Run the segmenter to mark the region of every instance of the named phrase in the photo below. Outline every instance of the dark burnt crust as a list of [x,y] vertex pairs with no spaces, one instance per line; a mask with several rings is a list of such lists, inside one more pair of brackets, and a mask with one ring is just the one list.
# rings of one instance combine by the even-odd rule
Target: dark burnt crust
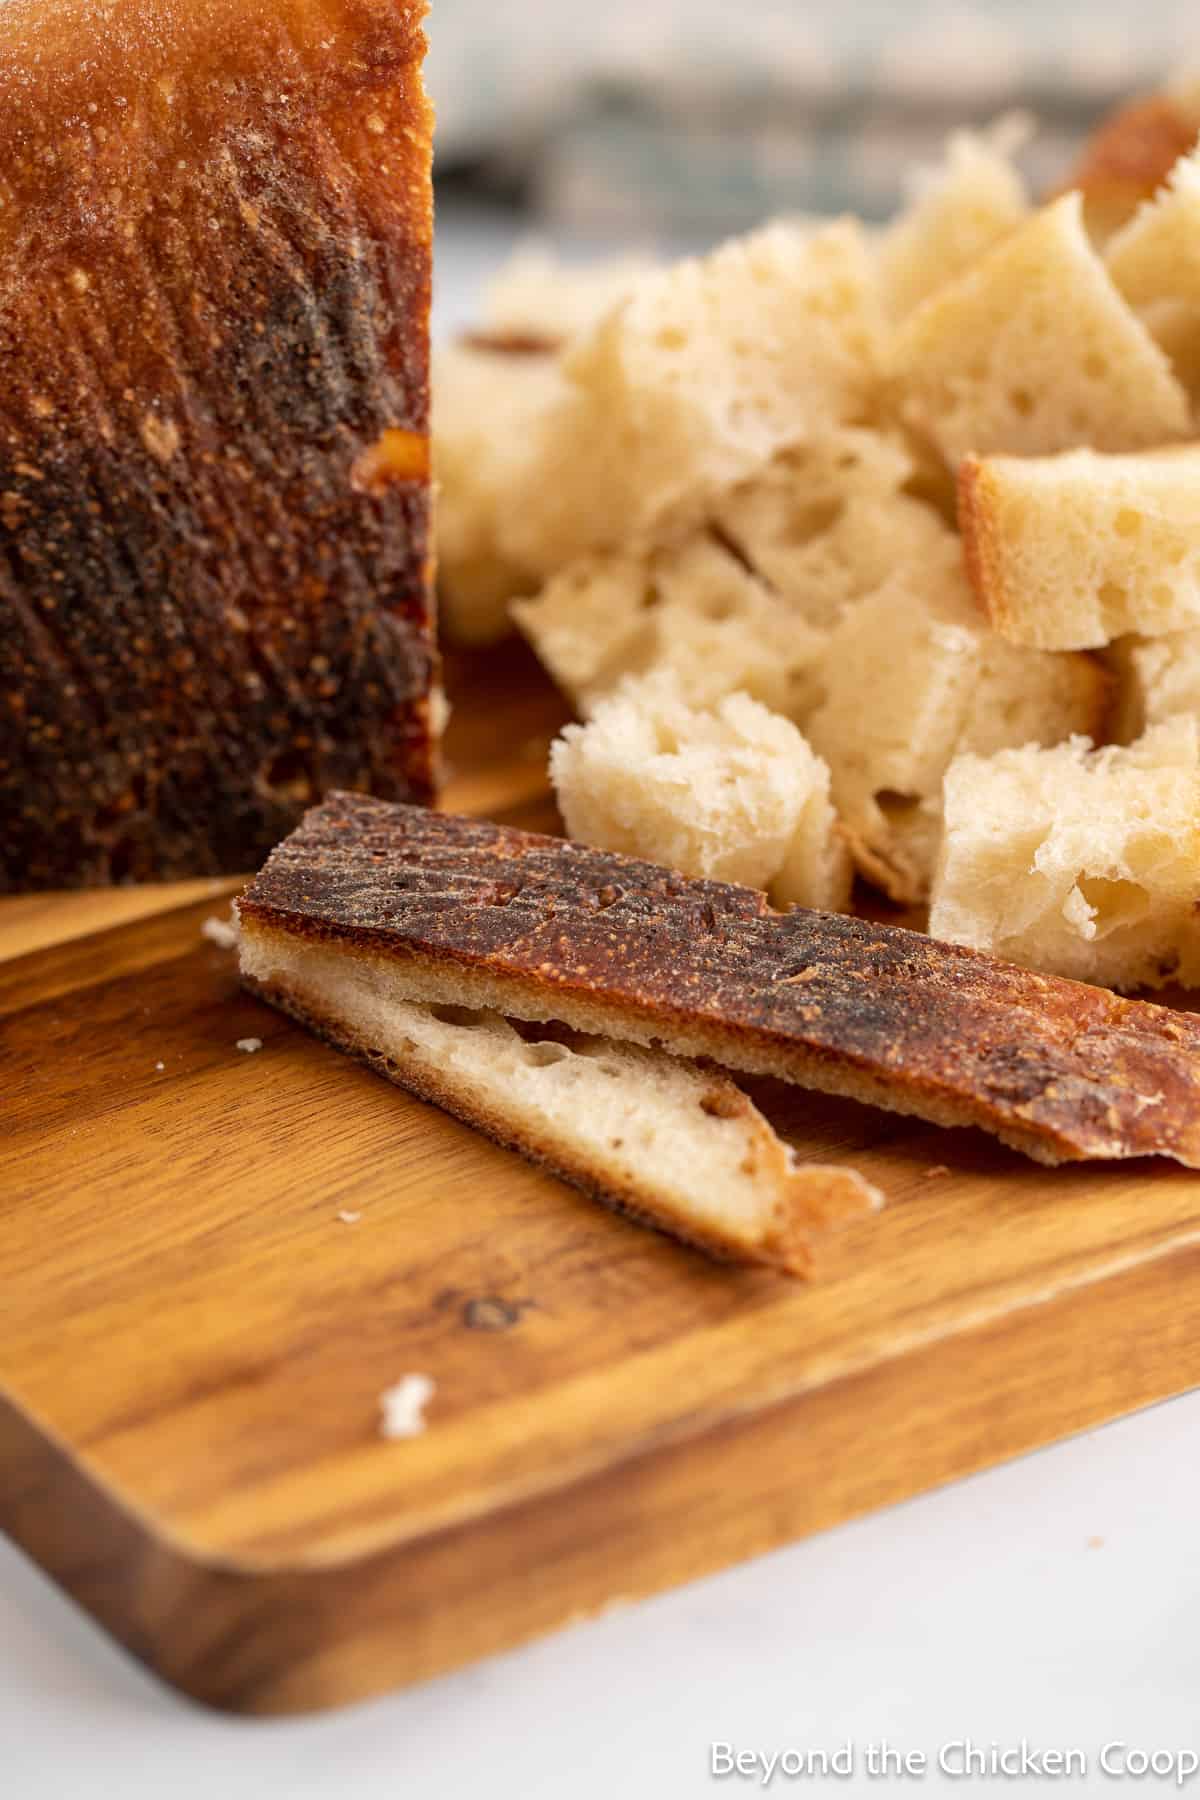
[[[429,434],[428,325],[431,250],[430,113],[420,80],[422,2],[410,0],[321,0],[296,26],[279,0],[271,12],[217,0],[204,38],[198,10],[179,7],[179,42],[158,28],[118,66],[125,111],[110,118],[104,69],[92,84],[101,134],[63,124],[88,43],[75,41],[39,87],[0,67],[0,140],[10,151],[0,188],[29,201],[0,267],[0,890],[233,871],[254,865],[321,793],[342,786],[424,801],[435,787],[435,738],[428,699],[436,678],[428,480],[411,478],[364,494],[350,478],[358,459],[387,431]],[[150,11],[159,25],[170,8],[124,0],[116,33]],[[37,145],[58,133],[64,148],[39,186]],[[48,36],[60,15],[44,8]]]
[[357,947],[375,955],[484,976],[518,1005],[531,994],[571,1025],[585,1008],[622,1036],[622,1020],[660,1032],[665,1045],[951,1124],[977,1124],[1045,1162],[1164,1155],[1200,1167],[1200,1018],[1025,970],[900,928],[811,911],[777,915],[757,892],[685,879],[653,865],[561,840],[340,794],[309,814],[300,830],[277,849],[240,904],[245,924]]

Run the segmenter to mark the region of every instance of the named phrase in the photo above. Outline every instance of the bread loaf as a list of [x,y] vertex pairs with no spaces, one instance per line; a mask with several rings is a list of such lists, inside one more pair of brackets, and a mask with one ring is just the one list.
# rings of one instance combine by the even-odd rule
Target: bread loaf
[[124,0],[114,5],[0,6],[0,814],[0,890],[229,873],[250,866],[332,784],[421,799],[433,790],[439,702],[430,585],[428,409],[432,114],[421,85],[423,0]]

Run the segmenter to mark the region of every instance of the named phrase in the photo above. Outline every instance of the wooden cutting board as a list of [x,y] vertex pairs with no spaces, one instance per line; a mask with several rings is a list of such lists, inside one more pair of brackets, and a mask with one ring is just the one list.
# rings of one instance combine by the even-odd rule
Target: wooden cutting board
[[[192,1696],[240,1712],[284,1712],[329,1705],[430,1675],[1091,1426],[1200,1383],[1200,1178],[1165,1166],[1046,1172],[970,1133],[950,1134],[826,1099],[768,1092],[765,1103],[808,1157],[848,1157],[889,1194],[889,1209],[839,1239],[815,1285],[719,1267],[610,1215],[329,1050],[238,992],[231,956],[199,935],[236,883],[199,898],[164,889],[0,906],[0,1198],[0,1524],[142,1659]],[[553,829],[542,770],[559,704],[517,652],[461,670],[448,805]],[[408,1372],[436,1383],[424,1436],[394,1443],[378,1436],[379,1395]]]

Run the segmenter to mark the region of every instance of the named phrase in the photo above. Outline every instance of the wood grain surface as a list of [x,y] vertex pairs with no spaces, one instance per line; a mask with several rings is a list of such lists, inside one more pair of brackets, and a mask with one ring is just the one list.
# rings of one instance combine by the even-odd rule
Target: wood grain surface
[[[321,1045],[238,991],[232,957],[199,935],[222,895],[158,889],[0,907],[0,1035],[4,1128],[0,1144],[0,1524],[153,1669],[201,1701],[245,1712],[295,1711],[343,1702],[452,1667],[1182,1391],[1200,1381],[1200,1177],[1167,1167],[1043,1170],[969,1132],[946,1133],[840,1102],[755,1084],[753,1093],[807,1159],[851,1159],[891,1200],[886,1212],[833,1240],[816,1284],[720,1267],[608,1214]],[[459,669],[447,805],[549,830],[555,822],[542,771],[560,705],[516,651]],[[423,1437],[388,1443],[377,1432],[381,1391],[415,1371],[436,1383]]]

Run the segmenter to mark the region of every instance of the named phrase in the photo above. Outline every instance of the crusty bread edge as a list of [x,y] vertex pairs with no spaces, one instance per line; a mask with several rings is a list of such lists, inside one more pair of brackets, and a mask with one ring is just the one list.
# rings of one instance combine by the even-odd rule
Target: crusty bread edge
[[[1026,1127],[1000,1119],[985,1101],[954,1100],[921,1085],[891,1082],[834,1054],[823,1054],[804,1044],[733,1026],[725,1028],[681,1017],[664,1007],[646,1015],[594,993],[585,995],[527,976],[496,973],[444,952],[374,951],[356,942],[353,953],[373,964],[396,984],[398,996],[417,1003],[452,1003],[531,1021],[554,1020],[585,1033],[640,1044],[693,1060],[710,1060],[725,1068],[767,1076],[947,1128],[977,1127],[1035,1161],[1054,1167],[1064,1162],[1098,1160],[1100,1153],[1083,1149],[1053,1125],[1032,1122]],[[337,935],[315,929],[305,920],[296,934],[259,916],[257,901],[241,902],[243,944],[282,942],[339,942]],[[1111,1161],[1133,1154],[1115,1139],[1103,1156]]]
[[[423,1100],[460,1119],[503,1148],[512,1150],[619,1214],[704,1252],[716,1260],[747,1266],[767,1266],[804,1279],[812,1276],[815,1238],[849,1218],[877,1212],[883,1197],[853,1169],[806,1164],[773,1172],[777,1190],[769,1226],[757,1243],[699,1225],[664,1199],[648,1174],[642,1183],[617,1183],[582,1151],[576,1156],[513,1125],[465,1093],[457,1084],[437,1080],[427,1072],[376,1052],[359,1032],[291,990],[285,982],[242,977],[247,989],[338,1049]],[[727,1090],[739,1109],[755,1116],[768,1136],[775,1136],[749,1098],[720,1071],[712,1072],[714,1090]],[[782,1159],[784,1146],[776,1140]]]
[[1010,641],[1015,615],[1004,583],[1004,562],[996,520],[996,498],[995,479],[986,459],[969,453],[959,465],[957,492],[957,513],[967,577],[978,606],[998,633]]

